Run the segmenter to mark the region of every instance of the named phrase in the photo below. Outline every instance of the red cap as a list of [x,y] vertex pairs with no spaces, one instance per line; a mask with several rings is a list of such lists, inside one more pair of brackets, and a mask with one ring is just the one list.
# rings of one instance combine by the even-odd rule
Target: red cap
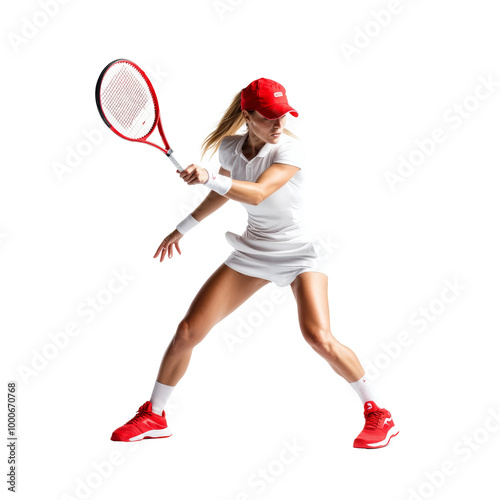
[[298,112],[289,105],[287,100],[285,88],[279,83],[269,79],[261,78],[254,81],[241,91],[241,110],[256,110],[267,119],[277,119],[289,112],[297,118]]

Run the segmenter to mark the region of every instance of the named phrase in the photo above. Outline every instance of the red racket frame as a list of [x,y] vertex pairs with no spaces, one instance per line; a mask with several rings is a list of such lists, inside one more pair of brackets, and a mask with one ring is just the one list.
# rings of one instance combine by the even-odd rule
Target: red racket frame
[[[138,65],[131,61],[126,59],[116,59],[108,64],[102,71],[97,81],[95,93],[96,102],[99,113],[105,123],[115,134],[124,139],[134,142],[139,142],[150,145],[160,150],[168,156],[180,172],[184,169],[179,164],[172,155],[173,151],[170,146],[166,138],[161,121],[158,100],[152,84],[146,74]],[[149,132],[141,138],[134,139],[126,136],[121,133],[113,127],[106,117],[101,105],[100,92],[102,81],[108,70],[117,63],[128,63],[142,75],[148,86],[152,96],[156,113],[155,121]],[[157,128],[166,148],[164,148],[152,142],[146,140],[153,132],[156,127]]]

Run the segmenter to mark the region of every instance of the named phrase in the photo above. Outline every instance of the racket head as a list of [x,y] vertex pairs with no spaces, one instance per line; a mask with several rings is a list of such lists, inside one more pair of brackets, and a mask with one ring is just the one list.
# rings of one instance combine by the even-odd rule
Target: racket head
[[120,137],[132,141],[145,142],[145,139],[151,135],[159,120],[159,107],[157,97],[151,82],[143,70],[129,59],[118,59],[109,63],[102,71],[97,81],[95,95],[97,107],[101,117],[108,127]]

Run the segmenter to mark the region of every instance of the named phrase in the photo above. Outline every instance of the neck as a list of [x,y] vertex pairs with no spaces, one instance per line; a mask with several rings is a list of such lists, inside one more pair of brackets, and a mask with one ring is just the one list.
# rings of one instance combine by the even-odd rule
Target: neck
[[249,130],[247,139],[245,140],[244,147],[250,152],[252,156],[255,156],[266,143],[266,142],[256,136],[253,132]]

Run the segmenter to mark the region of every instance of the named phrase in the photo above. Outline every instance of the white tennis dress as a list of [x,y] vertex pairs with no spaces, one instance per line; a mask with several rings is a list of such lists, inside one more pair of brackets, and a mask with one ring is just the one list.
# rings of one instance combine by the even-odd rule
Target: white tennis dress
[[255,182],[262,173],[274,163],[289,164],[300,168],[290,180],[258,205],[242,204],[248,212],[248,224],[244,234],[238,235],[228,230],[224,235],[234,250],[224,262],[229,267],[246,275],[266,279],[281,287],[287,286],[301,273],[307,271],[315,271],[326,274],[325,263],[320,256],[320,246],[318,240],[312,236],[306,225],[304,208],[303,190],[304,174],[302,169],[305,163],[300,141],[283,134],[277,144],[266,143],[252,160],[248,161],[242,152],[242,147],[249,132],[242,135],[226,136],[222,141],[219,148],[219,160],[222,167],[231,172],[231,179]]

